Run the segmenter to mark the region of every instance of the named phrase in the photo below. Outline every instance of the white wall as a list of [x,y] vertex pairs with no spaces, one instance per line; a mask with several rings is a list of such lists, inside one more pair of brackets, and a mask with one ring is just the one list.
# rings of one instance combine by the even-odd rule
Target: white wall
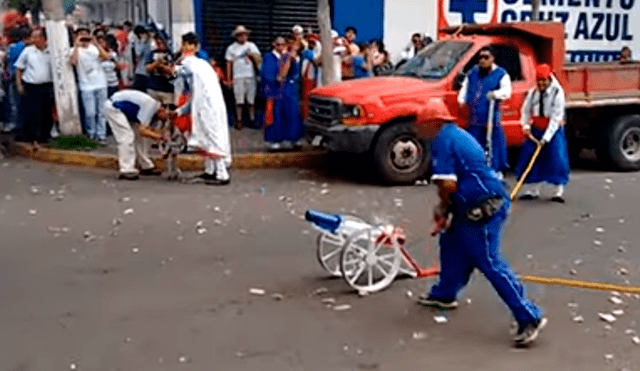
[[168,32],[170,28],[170,21],[169,17],[170,13],[169,8],[170,5],[168,0],[151,0],[147,2],[148,12],[149,16],[156,22],[162,24],[165,28]]
[[393,62],[398,62],[402,51],[409,43],[411,39],[411,35],[416,32],[425,33],[435,39],[436,21],[436,0],[385,0],[384,13],[384,42]]
[[[193,5],[193,0],[171,0],[172,14],[172,34],[171,34],[174,51],[178,51],[181,45],[181,36],[186,33],[191,32],[195,32],[195,19]],[[201,12],[201,9],[197,10]]]

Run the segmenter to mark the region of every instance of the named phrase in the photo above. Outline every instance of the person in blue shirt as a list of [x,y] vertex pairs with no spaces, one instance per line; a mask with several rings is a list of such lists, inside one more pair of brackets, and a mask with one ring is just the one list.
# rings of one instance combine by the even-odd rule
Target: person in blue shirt
[[458,97],[459,104],[468,108],[469,116],[469,123],[468,132],[485,148],[487,140],[488,115],[491,100],[495,101],[493,117],[493,128],[491,141],[492,147],[488,156],[492,167],[502,176],[503,172],[509,168],[505,135],[500,120],[500,102],[510,98],[512,90],[510,77],[505,69],[495,64],[495,51],[490,46],[484,46],[478,53],[479,59],[478,64],[469,71],[462,84]]
[[8,132],[16,131],[19,134],[21,134],[22,126],[22,121],[19,114],[21,101],[20,96],[17,90],[15,81],[17,70],[15,63],[23,51],[26,47],[25,39],[30,33],[28,26],[12,29],[9,34],[11,41],[7,51],[7,59],[8,79],[7,86],[8,84],[7,115],[8,124],[2,130]]
[[459,292],[468,282],[473,271],[477,269],[483,273],[512,312],[517,323],[513,339],[516,346],[526,346],[533,342],[547,322],[541,309],[526,298],[523,286],[505,260],[500,250],[500,238],[510,205],[509,198],[497,173],[486,164],[483,149],[471,135],[457,126],[456,120],[440,97],[431,99],[417,121],[416,129],[427,139],[432,141],[432,181],[437,185],[440,202],[434,209],[435,228],[433,234],[440,234],[440,257],[441,271],[438,283],[432,287],[429,293],[419,298],[419,304],[453,310],[458,304],[456,300]]
[[304,128],[299,104],[300,88],[300,58],[299,54],[302,46],[299,42],[294,42],[288,46],[284,37],[276,37],[273,43],[273,51],[265,55],[261,72],[261,89],[267,102],[265,117],[265,132],[264,137],[271,150],[287,149],[300,146],[304,132]]
[[353,65],[354,78],[362,78],[369,77],[373,76],[373,48],[370,46],[365,44],[361,44],[359,53],[353,57],[352,61]]

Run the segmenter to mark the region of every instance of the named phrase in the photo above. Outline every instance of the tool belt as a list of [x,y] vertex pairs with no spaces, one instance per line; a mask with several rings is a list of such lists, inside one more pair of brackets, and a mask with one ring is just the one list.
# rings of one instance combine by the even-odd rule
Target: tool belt
[[476,222],[483,222],[489,219],[499,211],[506,202],[503,197],[496,196],[485,200],[478,205],[467,210],[465,214],[466,218],[471,221]]
[[549,124],[550,120],[548,117],[535,116],[533,117],[532,118],[532,126],[540,130],[545,131],[547,128]]

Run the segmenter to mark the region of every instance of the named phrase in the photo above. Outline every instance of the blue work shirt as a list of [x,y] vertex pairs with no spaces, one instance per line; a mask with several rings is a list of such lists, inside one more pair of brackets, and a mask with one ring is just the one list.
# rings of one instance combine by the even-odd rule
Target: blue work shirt
[[361,78],[370,77],[371,75],[371,71],[370,71],[365,68],[366,64],[366,62],[365,58],[361,55],[357,55],[353,57],[353,63],[354,77],[357,78]]
[[208,53],[205,50],[201,49],[196,52],[196,57],[197,57],[206,61],[209,62],[210,60]]
[[8,54],[8,62],[10,74],[13,79],[16,74],[17,66],[16,68],[15,63],[19,57],[22,52],[26,47],[25,43],[22,41],[13,44],[9,47]]
[[457,182],[458,191],[451,196],[456,213],[465,213],[469,209],[477,206],[489,198],[498,197],[508,198],[505,189],[496,172],[487,166],[483,149],[473,137],[454,123],[448,123],[443,126],[437,136],[431,144],[432,160],[432,180],[452,180]]

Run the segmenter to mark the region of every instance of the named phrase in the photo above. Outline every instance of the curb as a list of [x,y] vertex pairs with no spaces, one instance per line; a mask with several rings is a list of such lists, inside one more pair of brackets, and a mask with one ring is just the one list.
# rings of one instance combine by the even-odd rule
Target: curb
[[[23,143],[10,143],[9,148],[11,153],[34,160],[48,163],[106,169],[117,170],[118,162],[116,155],[102,154],[93,154],[79,151],[55,149]],[[306,152],[258,153],[237,155],[233,156],[232,168],[238,170],[269,168],[276,168],[299,167],[304,168],[321,166],[326,158],[324,151],[314,150]],[[184,171],[200,171],[204,170],[203,159],[200,155],[178,155],[175,166]],[[164,170],[165,161],[160,159],[154,159],[156,166],[160,169]]]

